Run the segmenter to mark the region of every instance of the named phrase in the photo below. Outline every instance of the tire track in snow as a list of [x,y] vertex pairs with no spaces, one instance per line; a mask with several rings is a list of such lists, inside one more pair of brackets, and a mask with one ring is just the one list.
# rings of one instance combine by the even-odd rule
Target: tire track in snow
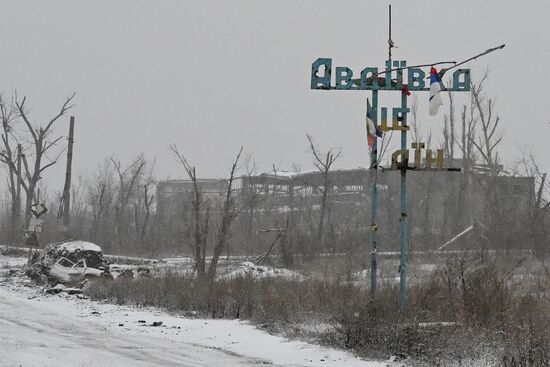
[[123,367],[128,366],[150,367],[155,366],[180,367],[213,366],[265,366],[267,362],[247,358],[220,350],[166,340],[145,334],[122,335],[82,320],[73,319],[62,314],[62,307],[58,313],[30,302],[21,296],[11,296],[3,291],[0,295],[0,366],[7,366],[100,366],[104,367],[111,366]]

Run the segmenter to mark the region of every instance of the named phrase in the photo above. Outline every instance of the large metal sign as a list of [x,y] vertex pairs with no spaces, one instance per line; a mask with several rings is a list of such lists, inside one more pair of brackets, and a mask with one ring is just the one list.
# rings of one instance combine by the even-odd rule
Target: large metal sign
[[[426,150],[426,165],[421,169],[421,152],[426,146],[421,142],[414,142],[411,147],[415,151],[414,165],[409,167],[409,151],[407,147],[407,132],[409,128],[407,121],[409,110],[407,106],[407,97],[413,92],[430,91],[430,115],[436,114],[439,108],[441,91],[460,92],[469,92],[471,83],[469,69],[460,69],[459,67],[488,54],[504,48],[504,44],[486,50],[458,63],[454,61],[446,61],[407,67],[406,61],[392,60],[392,48],[396,47],[392,38],[391,5],[389,5],[389,18],[388,59],[385,63],[385,70],[380,72],[378,68],[367,66],[357,73],[355,78],[352,70],[345,66],[336,66],[333,76],[332,58],[318,58],[311,65],[311,89],[322,90],[351,90],[372,92],[372,107],[367,109],[367,130],[373,125],[374,130],[388,131],[392,130],[401,132],[401,148],[392,154],[392,169],[401,171],[401,184],[400,205],[401,209],[400,224],[400,307],[404,307],[406,303],[406,254],[407,232],[407,201],[406,172],[410,169],[432,170],[432,162],[436,161],[436,170],[443,170],[443,150],[438,150],[435,158],[430,149]],[[377,186],[376,182],[378,163],[377,137],[368,132],[371,149],[371,194],[372,198],[371,233],[371,299],[375,298],[377,278],[377,261],[376,257],[377,247]],[[388,108],[381,108],[381,124],[378,125],[378,91],[392,91],[401,93],[401,105],[392,108],[392,126],[387,123]],[[454,69],[451,80],[446,87],[442,82],[444,74]],[[423,68],[430,67],[430,86],[426,85],[427,73]],[[453,64],[448,68],[443,68],[438,72],[434,67],[443,64]]]
[[[353,78],[354,74],[350,68],[346,67],[336,67],[335,71],[334,84],[332,84],[333,79],[332,58],[319,58],[312,64],[311,75],[311,89],[362,90],[373,90],[400,91],[406,86],[409,91],[429,91],[429,86],[426,85],[427,73],[422,69],[418,67],[407,67],[406,61],[386,61],[386,66],[384,71],[380,73],[378,67],[366,67],[360,71],[360,76],[357,80]],[[458,69],[452,73],[452,83],[443,90],[452,91],[470,91],[470,69]],[[404,72],[408,73],[404,84]]]
[[[402,309],[406,305],[407,299],[406,256],[407,232],[407,195],[406,172],[410,169],[420,169],[431,170],[433,161],[437,170],[443,170],[443,150],[438,150],[435,157],[430,149],[426,150],[425,168],[420,167],[421,161],[421,153],[425,146],[423,142],[414,142],[411,147],[415,151],[414,164],[409,166],[409,151],[407,145],[407,132],[410,128],[407,122],[407,116],[410,111],[407,104],[408,97],[411,93],[430,90],[426,82],[427,72],[419,67],[407,67],[406,61],[387,60],[385,64],[385,70],[381,72],[375,67],[366,67],[360,71],[359,78],[355,79],[353,71],[347,67],[336,67],[333,80],[332,58],[319,58],[312,63],[311,72],[311,89],[322,90],[341,90],[372,91],[372,106],[368,116],[380,130],[387,132],[392,130],[401,132],[401,145],[400,149],[392,153],[392,169],[400,171],[400,256],[400,305]],[[375,136],[371,151],[371,195],[372,199],[371,216],[371,298],[375,298],[377,283],[377,208],[377,190],[376,179],[378,164],[377,140]],[[452,75],[450,85],[446,86],[441,82],[441,91],[462,92],[470,92],[470,69],[456,69]],[[401,104],[391,108],[391,126],[388,122],[388,108],[381,107],[379,120],[378,91],[400,92],[401,96]],[[442,69],[437,78],[441,81],[446,69]]]

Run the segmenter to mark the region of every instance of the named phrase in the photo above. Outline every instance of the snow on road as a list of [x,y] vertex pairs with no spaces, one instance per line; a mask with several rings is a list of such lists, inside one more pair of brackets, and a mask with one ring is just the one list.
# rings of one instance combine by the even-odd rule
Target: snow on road
[[[365,361],[354,357],[348,353],[297,341],[290,341],[264,332],[245,322],[234,320],[189,319],[172,315],[156,309],[139,309],[95,302],[66,295],[43,295],[35,288],[27,288],[5,282],[0,284],[0,366],[39,366],[43,367],[84,366],[118,367],[135,366],[214,366],[219,367],[272,365],[277,366],[305,366],[380,367],[389,365],[383,362]],[[156,328],[150,325],[156,321],[162,321],[162,325]]]

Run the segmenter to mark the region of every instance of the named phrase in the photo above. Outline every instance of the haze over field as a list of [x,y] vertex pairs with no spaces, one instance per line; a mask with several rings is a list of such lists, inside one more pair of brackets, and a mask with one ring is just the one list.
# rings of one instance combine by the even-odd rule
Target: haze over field
[[[273,163],[287,170],[293,161],[304,169],[311,168],[311,158],[307,152],[305,134],[309,131],[320,146],[342,146],[343,154],[338,167],[367,166],[364,124],[365,92],[325,92],[309,90],[310,65],[318,57],[333,57],[334,66],[350,66],[355,72],[366,66],[382,67],[387,55],[387,2],[350,1],[342,4],[325,1],[280,1],[270,2],[238,1],[167,1],[159,2],[131,1],[79,3],[68,1],[47,2],[36,1],[4,3],[0,17],[0,30],[3,35],[3,55],[0,61],[0,86],[5,94],[16,88],[19,95],[27,95],[32,119],[43,121],[52,116],[66,97],[76,90],[76,106],[72,112],[76,117],[75,174],[92,173],[104,158],[113,155],[125,161],[142,152],[149,157],[157,157],[157,177],[183,177],[182,172],[167,149],[174,142],[198,166],[200,176],[225,176],[234,154],[242,144],[254,156],[260,171],[270,170]],[[500,149],[507,164],[519,156],[518,147],[531,146],[541,159],[549,153],[545,139],[550,130],[545,110],[550,75],[542,67],[550,55],[550,47],[540,39],[550,31],[547,19],[550,3],[538,0],[529,3],[473,0],[446,3],[444,12],[439,1],[424,0],[412,2],[393,0],[393,38],[399,47],[393,51],[394,59],[406,59],[409,65],[452,59],[459,61],[491,47],[506,43],[506,49],[469,64],[474,79],[490,67],[487,93],[495,97],[505,135]],[[427,115],[427,93],[418,94],[422,126],[439,137],[445,106],[436,118]],[[64,165],[60,164],[45,173],[44,183],[52,189],[61,189]],[[58,133],[66,134],[67,121],[55,127]],[[382,103],[391,107],[391,101],[382,97]],[[459,96],[456,102],[461,103],[467,96]]]

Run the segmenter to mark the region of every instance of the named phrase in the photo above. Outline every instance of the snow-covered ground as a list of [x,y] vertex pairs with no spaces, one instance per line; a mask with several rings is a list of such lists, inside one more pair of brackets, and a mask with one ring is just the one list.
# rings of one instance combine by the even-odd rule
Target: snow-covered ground
[[[235,320],[190,319],[168,314],[157,309],[140,309],[96,302],[64,294],[46,295],[37,288],[24,286],[11,280],[0,282],[0,366],[100,366],[104,367],[147,366],[248,366],[270,365],[279,366],[319,366],[370,367],[389,366],[386,362],[364,361],[345,352],[271,335],[246,322]],[[162,322],[162,326],[152,327],[153,322]]]
[[27,258],[20,257],[8,256],[0,255],[0,277],[4,274],[8,273],[13,270],[21,269],[26,263],[27,265]]
[[221,276],[221,278],[224,278],[228,279],[242,277],[249,277],[254,279],[277,278],[285,279],[290,280],[301,280],[305,278],[298,272],[283,268],[278,268],[267,266],[256,265],[251,262],[242,262],[237,269]]
[[0,255],[0,267],[11,268],[20,268],[24,266],[27,262],[27,258],[21,257],[6,256]]

